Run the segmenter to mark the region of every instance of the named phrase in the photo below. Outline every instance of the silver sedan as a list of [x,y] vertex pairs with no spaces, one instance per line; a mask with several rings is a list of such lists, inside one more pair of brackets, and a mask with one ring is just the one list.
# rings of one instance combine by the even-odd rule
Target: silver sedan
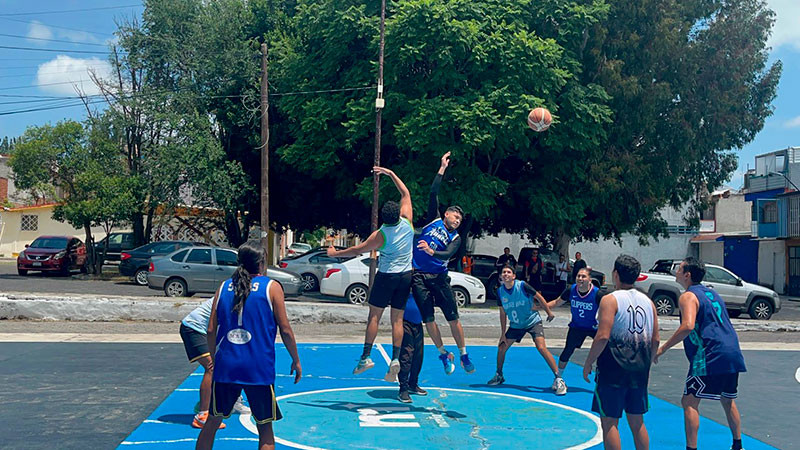
[[320,287],[320,282],[323,278],[328,264],[342,263],[352,258],[348,257],[328,257],[326,248],[318,248],[305,253],[301,255],[285,258],[279,262],[279,266],[283,269],[300,274],[303,281],[305,291],[309,292],[318,291]]
[[[238,265],[237,252],[231,249],[212,247],[192,247],[174,252],[163,257],[153,259],[150,265],[147,279],[150,289],[163,290],[167,296],[172,297],[189,296],[195,293],[214,293],[221,283],[231,277]],[[299,274],[273,267],[269,267],[266,275],[281,284],[287,296],[296,296],[303,292],[303,284]]]

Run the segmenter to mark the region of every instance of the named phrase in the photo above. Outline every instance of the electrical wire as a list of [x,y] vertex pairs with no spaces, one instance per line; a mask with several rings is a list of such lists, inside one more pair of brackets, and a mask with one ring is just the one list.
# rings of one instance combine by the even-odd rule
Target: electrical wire
[[14,46],[10,46],[0,45],[0,49],[20,50],[27,51],[51,52],[66,53],[75,53],[98,54],[107,55],[110,53],[108,51],[102,52],[98,51],[80,50],[54,49],[46,49],[26,47]]
[[85,45],[105,47],[108,45],[104,44],[72,41],[68,40],[56,39],[41,38],[10,34],[0,33],[0,36],[4,37],[8,37],[29,40],[52,42],[65,43],[79,45]]
[[141,4],[134,4],[132,5],[128,5],[112,6],[102,7],[88,8],[65,10],[57,10],[30,12],[4,13],[0,14],[0,16],[6,17],[11,16],[39,15],[52,14],[71,13],[78,12],[97,11],[102,10],[123,9],[128,8],[141,7]]

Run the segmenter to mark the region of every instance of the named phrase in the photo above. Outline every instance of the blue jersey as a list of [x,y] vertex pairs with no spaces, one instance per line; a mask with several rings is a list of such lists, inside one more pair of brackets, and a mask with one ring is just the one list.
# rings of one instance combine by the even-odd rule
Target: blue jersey
[[422,324],[422,317],[412,293],[408,298],[407,303],[405,307],[403,319],[414,324]]
[[714,290],[700,284],[689,286],[688,291],[695,295],[698,300],[699,306],[695,321],[695,327],[683,342],[686,355],[690,363],[689,376],[701,376],[745,372],[746,368],[737,335],[729,319],[724,301]]
[[524,290],[524,282],[515,279],[514,285],[511,289],[507,289],[503,283],[498,289],[498,296],[501,300],[501,304],[509,321],[509,327],[516,329],[527,329],[542,321],[538,311],[533,310],[534,298]]
[[213,381],[251,385],[272,385],[275,381],[275,342],[277,327],[269,294],[271,279],[265,276],[256,276],[251,279],[251,291],[240,313],[233,313],[234,299],[233,283],[228,278],[222,285],[216,310],[217,318],[216,350],[214,364]]
[[447,267],[448,261],[434,257],[417,248],[416,242],[423,240],[435,251],[445,249],[452,241],[458,237],[458,230],[449,231],[444,224],[443,220],[440,218],[433,221],[424,227],[420,235],[415,240],[413,255],[413,268],[422,272],[429,273],[443,273],[447,271]]
[[569,327],[591,330],[596,330],[598,325],[596,316],[599,308],[598,288],[594,286],[585,295],[581,295],[578,290],[576,284],[573,284],[570,289],[569,298],[571,313],[571,320]]

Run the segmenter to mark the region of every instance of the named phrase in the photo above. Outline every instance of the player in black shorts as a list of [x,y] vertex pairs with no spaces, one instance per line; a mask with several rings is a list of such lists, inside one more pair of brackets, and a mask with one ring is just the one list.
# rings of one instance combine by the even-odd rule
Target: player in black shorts
[[403,336],[403,313],[410,290],[412,275],[412,250],[414,237],[413,222],[413,211],[410,192],[400,178],[390,170],[382,167],[373,167],[376,173],[389,175],[401,195],[400,203],[389,201],[385,203],[381,210],[383,224],[380,229],[372,233],[367,240],[360,244],[343,250],[336,250],[331,246],[326,253],[330,256],[355,256],[365,252],[380,251],[379,265],[369,297],[369,312],[362,355],[353,373],[359,374],[373,367],[374,363],[370,357],[371,350],[379,329],[379,322],[385,308],[391,306],[392,341],[393,345],[392,359],[385,377],[385,381],[394,382],[400,369],[398,357]]

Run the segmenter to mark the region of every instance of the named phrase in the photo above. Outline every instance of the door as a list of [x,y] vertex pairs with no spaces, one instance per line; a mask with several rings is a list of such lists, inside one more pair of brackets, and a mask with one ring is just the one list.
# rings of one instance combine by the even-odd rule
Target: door
[[706,266],[706,273],[703,284],[715,290],[720,295],[727,306],[735,306],[739,307],[744,305],[747,299],[747,293],[744,287],[738,285],[738,278],[730,272],[721,268],[710,266]]
[[212,264],[212,249],[208,248],[197,248],[191,250],[181,266],[184,277],[188,285],[189,292],[216,292],[217,266]]
[[219,286],[224,281],[232,277],[233,274],[238,266],[238,257],[236,252],[230,250],[220,249],[215,249],[216,263],[215,271],[216,277],[215,282],[215,286]]
[[727,237],[724,241],[724,249],[723,266],[735,273],[744,280],[751,283],[758,283],[758,241],[752,239],[748,237]]
[[789,252],[788,283],[789,285],[787,295],[800,296],[800,246],[793,246],[788,248]]
[[309,258],[308,265],[306,271],[314,274],[317,278],[317,280],[321,280],[324,276],[327,265],[332,264],[338,263],[342,262],[342,258],[330,257],[325,254],[319,254],[313,256]]

